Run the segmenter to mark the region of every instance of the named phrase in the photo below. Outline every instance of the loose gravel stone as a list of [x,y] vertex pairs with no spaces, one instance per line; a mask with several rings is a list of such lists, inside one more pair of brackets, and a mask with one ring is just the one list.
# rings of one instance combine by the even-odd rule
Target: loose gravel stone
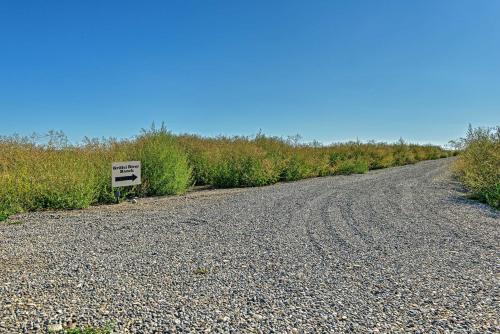
[[356,333],[499,333],[498,261],[500,257],[499,213],[485,205],[465,199],[462,189],[451,178],[448,171],[451,158],[370,172],[360,175],[319,178],[258,188],[200,191],[177,197],[141,199],[134,203],[95,207],[79,211],[30,213],[14,217],[24,223],[17,225],[0,224],[0,333],[43,333],[55,326],[76,327],[113,325],[116,333],[204,332],[209,333],[244,332],[271,333],[351,332]]

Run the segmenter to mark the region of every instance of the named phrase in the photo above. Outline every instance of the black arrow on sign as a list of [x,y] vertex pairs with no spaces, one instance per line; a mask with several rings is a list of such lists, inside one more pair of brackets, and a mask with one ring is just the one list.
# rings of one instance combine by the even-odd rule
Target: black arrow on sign
[[129,176],[123,176],[115,177],[115,181],[117,182],[124,181],[133,181],[138,178],[135,174],[133,174]]

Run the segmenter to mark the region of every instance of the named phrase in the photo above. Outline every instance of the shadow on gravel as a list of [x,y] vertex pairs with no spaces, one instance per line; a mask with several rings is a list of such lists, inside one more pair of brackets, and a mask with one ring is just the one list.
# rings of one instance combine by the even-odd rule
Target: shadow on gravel
[[498,219],[500,216],[500,211],[484,203],[470,197],[470,193],[462,184],[456,181],[450,183],[450,187],[454,192],[448,196],[445,201],[453,205],[458,205],[467,207],[473,209],[478,209],[484,212],[490,218]]

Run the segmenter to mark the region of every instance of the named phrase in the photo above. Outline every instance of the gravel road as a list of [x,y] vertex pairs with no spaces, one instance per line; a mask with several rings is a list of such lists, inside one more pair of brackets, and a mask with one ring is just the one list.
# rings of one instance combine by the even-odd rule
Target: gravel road
[[302,333],[316,332],[391,333],[500,333],[500,301],[500,213],[484,205],[466,199],[460,187],[452,181],[448,171],[450,158],[355,175],[319,178],[258,188],[200,191],[177,197],[142,199],[136,204],[128,203],[76,211],[32,213],[14,217],[23,224],[12,225],[0,224],[0,333],[46,332],[49,326],[102,326],[111,322],[116,333],[213,332]]

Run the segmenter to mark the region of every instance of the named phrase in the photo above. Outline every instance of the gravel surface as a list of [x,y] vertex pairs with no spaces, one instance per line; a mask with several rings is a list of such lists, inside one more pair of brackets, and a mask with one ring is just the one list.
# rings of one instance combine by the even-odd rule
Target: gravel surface
[[451,180],[448,170],[450,158],[356,175],[319,178],[258,188],[201,191],[178,197],[142,199],[136,204],[128,203],[76,211],[32,213],[14,217],[23,224],[0,224],[0,333],[43,332],[63,326],[103,326],[112,322],[115,333],[210,332],[305,333],[310,332],[399,333],[499,333],[500,213],[484,205],[466,199],[460,187]]

